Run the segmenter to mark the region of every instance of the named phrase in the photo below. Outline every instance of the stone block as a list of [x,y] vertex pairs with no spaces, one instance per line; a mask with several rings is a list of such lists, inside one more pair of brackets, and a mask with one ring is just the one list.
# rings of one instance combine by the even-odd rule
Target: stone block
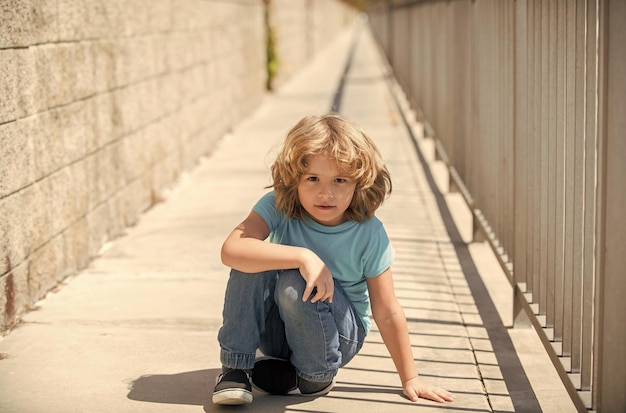
[[192,33],[175,33],[168,38],[167,43],[168,66],[171,71],[178,71],[193,65],[199,57],[195,53],[197,45],[194,44],[194,40],[198,38],[199,36]]
[[62,40],[71,41],[86,39],[103,38],[117,36],[131,37],[163,32],[169,32],[171,25],[170,11],[172,7],[170,0],[135,0],[131,2],[120,0],[110,0],[106,1],[92,0],[81,1],[71,0],[58,0],[59,20],[59,35]]
[[180,2],[176,4],[176,7],[172,7],[170,11],[171,19],[171,29],[174,31],[189,30],[196,30],[207,26],[221,17],[217,11],[225,6],[220,2],[209,2],[201,0],[191,0],[193,1]]
[[0,288],[3,293],[0,296],[0,328],[4,329],[12,327],[19,319],[19,315],[30,307],[28,288],[28,267],[27,263],[23,263],[13,268],[12,268],[5,274],[0,277]]
[[148,169],[155,163],[159,162],[171,153],[178,149],[189,125],[180,122],[179,111],[150,125],[145,129],[144,136],[144,141],[145,147],[150,148],[150,153],[147,159],[146,169]]
[[101,136],[98,129],[99,124],[96,119],[98,115],[96,106],[99,102],[94,98],[79,101],[45,112],[33,119],[30,131],[32,135],[36,166],[36,176],[40,178],[46,176],[63,167],[84,157],[89,153],[96,151],[100,145]]
[[120,232],[116,232],[114,227],[110,218],[109,202],[103,202],[90,211],[85,217],[87,229],[86,235],[87,247],[87,252],[90,257],[96,257],[101,248],[108,240],[114,238],[112,237]]
[[19,192],[0,200],[0,235],[0,274],[4,274],[14,267],[21,263],[29,253],[29,248],[27,236],[28,222],[27,208],[23,191]]
[[85,168],[88,162],[77,162],[56,172],[45,179],[50,181],[52,197],[49,201],[48,207],[53,211],[52,221],[53,233],[58,234],[64,231],[87,212],[88,198],[87,180]]
[[123,227],[133,226],[137,223],[142,212],[144,212],[151,204],[151,193],[150,189],[144,180],[140,178],[131,182],[117,193],[114,200],[117,204],[117,208],[118,212],[123,219],[122,224]]
[[29,300],[32,304],[45,296],[47,292],[57,285],[58,283],[66,274],[64,266],[65,261],[64,242],[63,237],[59,235],[53,238],[41,248],[33,253],[29,260],[29,276],[28,280]]
[[[162,92],[168,84],[164,83],[157,85],[157,79],[152,79],[148,81],[138,83],[113,91],[113,102],[112,115],[115,116],[116,127],[119,127],[119,134],[123,136],[137,130],[171,110],[173,97],[165,95],[164,101],[159,98],[163,95],[157,95],[158,92]],[[172,95],[176,95],[173,91]]]
[[36,75],[42,85],[44,90],[42,94],[47,108],[53,108],[57,106],[64,105],[91,95],[95,93],[95,71],[93,61],[93,55],[91,51],[91,44],[87,42],[79,42],[77,43],[70,43],[48,44],[36,47],[34,53]]
[[100,171],[98,163],[99,159],[98,155],[101,151],[97,151],[85,157],[81,162],[84,162],[85,178],[85,188],[87,203],[86,209],[87,213],[97,207],[98,204],[101,203],[100,187],[99,183],[100,177],[99,175]]
[[124,3],[124,10],[125,34],[129,36],[137,36],[152,33],[151,20],[157,16],[160,10],[159,8],[153,9],[153,3],[157,4],[157,7],[163,4],[162,0],[153,1],[149,0],[137,0]]
[[97,93],[102,93],[108,91],[116,86],[115,72],[118,57],[117,53],[116,42],[112,40],[104,39],[90,42],[88,46],[90,50],[94,73],[93,76],[93,90]]
[[43,90],[42,85],[36,74],[34,54],[31,49],[9,49],[5,50],[0,50],[0,96],[4,97],[0,101],[0,123],[22,118],[42,110],[44,106]]
[[181,89],[182,77],[183,75],[179,72],[172,72],[162,76],[160,76],[152,81],[154,88],[154,102],[159,102],[151,108],[153,112],[151,117],[151,121],[157,118],[157,114],[160,116],[165,116],[170,115],[179,109],[183,102],[183,90]]
[[121,188],[125,185],[124,168],[124,151],[123,142],[118,140],[104,147],[95,155],[99,158],[97,161],[98,171],[99,193],[102,201],[111,197]]
[[0,122],[5,122],[17,119],[19,115],[18,103],[20,94],[20,77],[17,69],[18,65],[18,52],[15,50],[0,50],[0,95],[2,98],[0,101]]
[[123,216],[123,212],[120,208],[119,198],[119,194],[115,194],[106,200],[107,206],[106,211],[107,221],[106,225],[107,235],[108,239],[114,239],[119,236],[125,234],[126,230],[125,217]]
[[97,142],[97,147],[100,148],[117,139],[123,134],[123,128],[121,110],[120,106],[117,102],[118,95],[112,93],[103,93],[93,97],[93,118],[94,126]]
[[114,86],[119,87],[126,86],[136,83],[154,76],[158,69],[153,62],[156,60],[154,56],[154,43],[151,38],[136,37],[117,39],[110,51],[111,60],[113,67],[113,72]]
[[149,185],[152,193],[153,203],[160,202],[164,197],[165,190],[170,187],[176,182],[182,172],[180,148],[175,151],[169,154],[166,158],[162,159],[159,163],[154,165],[149,176],[150,181]]
[[55,212],[51,207],[51,201],[56,194],[52,192],[51,181],[45,179],[36,183],[21,191],[21,195],[23,200],[25,219],[25,225],[24,229],[26,236],[28,252],[34,251],[40,248],[53,237],[54,233],[53,226],[53,217]]
[[61,122],[59,118],[59,112],[55,110],[42,113],[33,117],[28,126],[27,132],[31,136],[33,148],[35,167],[35,175],[36,179],[40,179],[59,169],[67,162],[62,133],[60,129]]
[[117,34],[126,34],[129,9],[135,2],[125,2],[118,0],[101,1],[95,0],[85,0],[81,1],[71,0],[58,0],[59,26],[59,38],[63,41],[74,41],[98,39],[113,37]]
[[85,267],[88,263],[91,257],[89,250],[88,226],[86,218],[83,217],[70,226],[63,234],[65,251],[66,263],[65,270],[69,273],[73,273]]
[[121,170],[125,184],[137,179],[143,174],[150,164],[150,154],[153,149],[150,144],[146,145],[146,137],[145,128],[143,128],[129,135],[125,136],[121,142],[122,148],[122,155]]
[[88,11],[91,5],[84,1],[76,0],[57,0],[57,7],[59,18],[58,29],[60,41],[74,41],[83,39],[93,37],[93,22],[89,20],[89,15]]
[[214,119],[217,115],[216,104],[215,106],[209,92],[202,97],[186,105],[181,112],[183,117],[183,121],[188,123],[188,132],[189,138],[191,138],[202,131],[211,128]]
[[0,197],[6,196],[30,184],[35,178],[35,169],[33,144],[29,132],[29,121],[15,121],[0,125]]
[[57,11],[57,7],[56,2],[41,0],[5,0],[0,3],[0,20],[2,23],[0,26],[0,49],[15,47],[22,47],[56,40],[58,28]]

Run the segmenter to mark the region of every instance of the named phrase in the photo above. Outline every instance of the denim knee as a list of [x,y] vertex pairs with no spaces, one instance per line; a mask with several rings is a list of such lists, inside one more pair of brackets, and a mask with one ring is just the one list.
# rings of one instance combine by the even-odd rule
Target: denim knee
[[307,304],[302,301],[302,296],[306,287],[306,282],[298,270],[294,269],[290,270],[281,271],[277,281],[274,298],[279,307],[283,309],[288,309],[291,311],[296,311],[303,304]]

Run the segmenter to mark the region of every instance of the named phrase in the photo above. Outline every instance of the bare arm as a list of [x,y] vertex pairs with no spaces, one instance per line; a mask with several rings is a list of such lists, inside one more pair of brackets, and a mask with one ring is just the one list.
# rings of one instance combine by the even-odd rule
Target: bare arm
[[234,268],[242,272],[253,273],[276,269],[298,268],[301,264],[307,251],[303,248],[273,244],[264,241],[269,235],[269,230],[265,222],[258,213],[252,211],[247,218],[232,231],[223,244],[221,251],[222,262],[229,267]]
[[412,401],[417,401],[419,397],[430,399],[438,402],[453,401],[453,396],[445,390],[431,386],[419,377],[414,361],[405,314],[395,295],[391,271],[389,268],[380,275],[367,280],[371,303],[373,317],[378,327],[384,342],[389,352],[400,377],[403,388],[403,393]]
[[221,251],[221,258],[224,265],[246,273],[255,273],[263,271],[298,268],[303,277],[308,283],[303,295],[303,300],[308,299],[316,287],[317,293],[311,298],[312,302],[327,299],[332,302],[334,287],[332,276],[326,266],[316,254],[307,248],[270,243],[265,241],[270,232],[265,222],[258,213],[252,211],[245,220],[232,231],[223,243]]

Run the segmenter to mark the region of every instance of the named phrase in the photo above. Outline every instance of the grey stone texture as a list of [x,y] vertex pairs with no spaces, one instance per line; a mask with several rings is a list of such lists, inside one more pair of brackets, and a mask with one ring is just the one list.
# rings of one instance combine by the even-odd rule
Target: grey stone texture
[[[5,0],[0,2],[0,331],[6,331],[19,321],[20,315],[69,275],[85,267],[106,242],[124,233],[126,228],[137,223],[142,213],[165,198],[170,187],[204,155],[212,151],[217,141],[261,104],[266,94],[266,72],[264,4],[255,0],[224,1],[214,0],[85,0]],[[288,17],[272,19],[278,38],[280,80],[286,80],[352,20],[355,12],[337,0],[297,1],[277,0],[272,3],[272,14]],[[289,19],[289,13],[299,15],[299,19]]]

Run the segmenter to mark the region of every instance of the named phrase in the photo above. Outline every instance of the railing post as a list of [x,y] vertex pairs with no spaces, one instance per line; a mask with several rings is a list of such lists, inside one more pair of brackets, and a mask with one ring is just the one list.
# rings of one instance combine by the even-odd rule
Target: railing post
[[599,135],[604,138],[599,149],[602,168],[600,172],[600,214],[597,271],[599,275],[596,299],[596,319],[598,327],[595,332],[596,351],[598,359],[595,365],[595,377],[597,384],[594,403],[598,412],[626,412],[626,393],[623,388],[626,381],[626,331],[624,327],[624,314],[626,314],[626,284],[624,280],[624,270],[626,266],[626,237],[624,227],[626,212],[626,187],[624,179],[626,175],[626,141],[623,134],[626,129],[626,80],[623,75],[623,71],[626,66],[626,30],[624,26],[626,19],[626,3],[621,0],[607,0],[600,3],[600,18],[606,23],[606,30],[601,31],[601,42],[604,46],[601,50],[606,56],[600,56],[601,62],[606,62],[606,67],[600,66],[600,77],[606,99],[600,98],[600,113],[606,113],[605,119],[601,118]]

